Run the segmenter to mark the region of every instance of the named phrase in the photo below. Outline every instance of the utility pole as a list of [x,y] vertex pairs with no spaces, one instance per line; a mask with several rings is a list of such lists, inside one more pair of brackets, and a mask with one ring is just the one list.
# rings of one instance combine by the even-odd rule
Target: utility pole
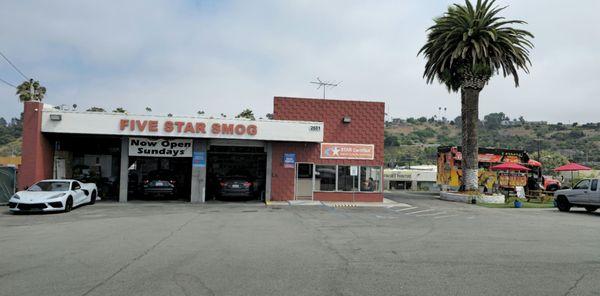
[[320,80],[319,76],[318,78],[317,76],[317,81],[313,81],[309,83],[313,84],[317,84],[318,85],[317,89],[323,88],[323,99],[325,99],[326,93],[326,88],[328,87],[330,88],[337,87],[342,81],[335,83],[336,82],[324,81]]

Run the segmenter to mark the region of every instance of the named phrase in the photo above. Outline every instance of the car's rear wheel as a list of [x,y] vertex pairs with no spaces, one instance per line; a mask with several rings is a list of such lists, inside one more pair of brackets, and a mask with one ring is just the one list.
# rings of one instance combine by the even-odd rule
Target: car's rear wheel
[[557,199],[557,208],[562,212],[568,212],[572,206],[571,205],[567,199],[567,198],[563,196],[559,196]]
[[92,205],[95,204],[97,195],[97,194],[95,190],[93,191],[92,191],[90,199],[90,203],[88,203]]
[[69,196],[66,202],[64,212],[70,212],[72,210],[73,202],[72,198],[73,197]]
[[593,206],[587,206],[585,207],[586,211],[590,212],[594,212],[600,207]]

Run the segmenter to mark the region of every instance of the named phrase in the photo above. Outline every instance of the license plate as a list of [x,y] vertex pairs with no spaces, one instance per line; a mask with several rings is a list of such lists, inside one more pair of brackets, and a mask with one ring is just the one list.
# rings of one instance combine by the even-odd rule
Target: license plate
[[236,184],[234,184],[230,187],[235,188],[240,188],[240,185]]
[[164,186],[164,183],[162,182],[156,182],[156,186]]

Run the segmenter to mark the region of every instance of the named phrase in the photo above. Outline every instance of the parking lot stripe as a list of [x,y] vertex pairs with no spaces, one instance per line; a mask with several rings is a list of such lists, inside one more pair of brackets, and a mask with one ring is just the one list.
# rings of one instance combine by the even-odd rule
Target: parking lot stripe
[[456,216],[460,216],[456,214],[453,215],[438,216],[432,218],[434,219],[439,219],[452,217]]
[[409,210],[417,209],[419,207],[409,207],[411,208],[407,208],[394,210],[396,212],[408,211]]
[[431,211],[433,211],[436,209],[426,209],[428,210],[423,210],[419,211],[406,213],[406,215],[410,215],[420,213]]
[[436,212],[438,213],[423,214],[419,215],[415,215],[415,217],[419,217],[434,216],[446,214],[448,212]]

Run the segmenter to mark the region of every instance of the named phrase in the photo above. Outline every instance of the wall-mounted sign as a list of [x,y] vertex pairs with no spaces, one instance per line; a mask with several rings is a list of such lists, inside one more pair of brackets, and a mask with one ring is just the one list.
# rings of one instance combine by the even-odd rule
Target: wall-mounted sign
[[206,152],[193,152],[192,161],[192,167],[206,167]]
[[159,139],[137,138],[129,138],[129,155],[132,156],[161,157],[192,157],[192,139]]
[[350,175],[353,176],[358,176],[358,166],[350,166]]
[[296,154],[294,153],[284,153],[283,159],[284,167],[285,168],[295,168],[296,158]]
[[374,160],[375,146],[371,144],[362,144],[340,143],[321,143],[321,152],[320,157],[323,159],[351,159]]
[[[227,118],[212,118],[198,117],[137,115],[103,112],[86,112],[64,111],[51,108],[47,108],[42,111],[42,132],[47,133],[59,133],[97,135],[114,135],[136,137],[154,137],[195,138],[228,139],[298,142],[306,142],[319,143],[323,141],[323,123],[310,121],[262,120],[254,120]],[[61,121],[52,121],[50,116],[61,115]]]

